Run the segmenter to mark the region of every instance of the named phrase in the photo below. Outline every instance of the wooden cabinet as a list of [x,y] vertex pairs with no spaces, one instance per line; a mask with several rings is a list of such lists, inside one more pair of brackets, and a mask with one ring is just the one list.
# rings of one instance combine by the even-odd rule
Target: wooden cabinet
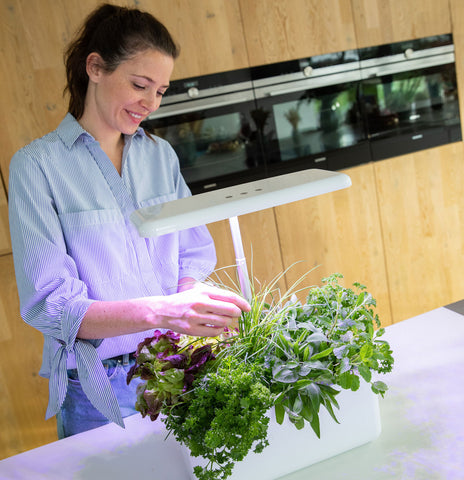
[[176,63],[173,75],[173,79],[202,75],[248,67],[248,60],[240,10],[238,0],[141,0],[136,2],[139,8],[150,12],[164,23],[181,48],[181,54]]
[[1,347],[0,380],[1,401],[0,418],[0,459],[49,443],[57,439],[55,419],[44,421],[48,398],[48,381],[38,376],[38,371],[41,366],[43,338],[39,332],[24,323],[19,314],[19,304],[14,273],[12,254],[0,256],[0,339]]
[[384,326],[392,322],[382,234],[380,225],[374,168],[374,164],[370,163],[343,171],[351,177],[352,186],[346,189],[275,208],[284,266],[288,267],[294,264],[287,275],[287,282],[290,286],[297,278],[310,269],[314,269],[305,283],[309,285],[320,284],[322,278],[334,273],[341,273],[344,277],[343,284],[349,288],[355,281],[364,284],[377,301],[377,311]]
[[395,42],[434,35],[448,33],[452,31],[449,3],[448,0],[352,0],[352,4],[357,43],[359,48]]
[[[269,285],[275,277],[281,274],[284,269],[280,252],[279,237],[276,224],[274,209],[268,209],[262,211],[240,216],[239,222],[242,239],[249,275],[255,287],[258,292],[263,284]],[[222,283],[229,284],[227,274],[236,282],[235,258],[230,229],[228,220],[207,225],[215,242],[218,260],[217,267],[217,274]],[[279,289],[286,291],[285,277],[278,282]]]
[[374,165],[378,196],[378,204],[384,241],[385,257],[391,301],[392,316],[395,322],[403,320],[441,306],[464,299],[464,282],[462,273],[464,269],[464,204],[463,199],[464,171],[463,167],[464,145],[460,142],[379,162]]
[[351,4],[351,0],[326,0],[322,3],[318,0],[289,0],[285,2],[278,0],[240,0],[240,5],[250,64],[253,66],[306,57],[321,54],[346,50],[356,48],[356,42]]

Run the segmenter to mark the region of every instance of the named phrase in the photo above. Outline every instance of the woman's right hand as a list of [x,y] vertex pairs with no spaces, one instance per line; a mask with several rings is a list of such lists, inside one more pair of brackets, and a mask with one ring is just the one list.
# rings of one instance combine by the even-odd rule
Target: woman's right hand
[[190,289],[164,297],[156,297],[153,302],[153,321],[158,328],[164,328],[193,336],[216,336],[223,332],[224,328],[229,326],[240,317],[242,311],[250,311],[250,305],[244,298],[230,291],[202,283],[197,283]]

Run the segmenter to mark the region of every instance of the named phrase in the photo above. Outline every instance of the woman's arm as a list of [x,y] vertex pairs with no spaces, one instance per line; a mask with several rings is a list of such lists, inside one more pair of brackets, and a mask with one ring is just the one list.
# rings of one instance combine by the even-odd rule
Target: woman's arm
[[84,339],[93,339],[110,337],[157,328],[171,329],[177,332],[194,336],[215,336],[219,334],[245,311],[250,309],[248,302],[238,295],[232,292],[208,285],[197,283],[193,287],[173,295],[150,297],[121,301],[99,301],[92,303],[82,321],[77,337]]

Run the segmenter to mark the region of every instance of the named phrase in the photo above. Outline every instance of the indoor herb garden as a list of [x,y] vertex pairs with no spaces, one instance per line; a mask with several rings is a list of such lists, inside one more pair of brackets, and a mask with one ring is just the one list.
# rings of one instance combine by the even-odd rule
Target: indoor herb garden
[[136,354],[136,364],[128,374],[128,383],[134,376],[145,380],[138,387],[137,411],[154,421],[161,415],[167,431],[188,448],[192,456],[204,458],[204,466],[194,466],[194,473],[199,480],[225,479],[230,476],[236,462],[242,461],[250,451],[261,453],[268,444],[269,409],[274,409],[276,421],[281,425],[286,415],[296,429],[310,428],[320,437],[319,413],[322,406],[337,423],[337,396],[342,389],[357,391],[362,381],[370,383],[372,391],[383,396],[388,386],[373,378],[373,373],[386,373],[392,370],[393,358],[389,344],[381,338],[384,332],[374,311],[375,301],[362,284],[354,284],[356,292],[339,284],[340,274],[334,274],[325,279],[322,286],[310,288],[305,302],[298,301],[295,295],[296,285],[286,294],[273,298],[277,279],[260,293],[254,292],[251,311],[242,314],[237,329],[213,338],[196,338],[174,333],[155,331],[154,336],[139,344]]

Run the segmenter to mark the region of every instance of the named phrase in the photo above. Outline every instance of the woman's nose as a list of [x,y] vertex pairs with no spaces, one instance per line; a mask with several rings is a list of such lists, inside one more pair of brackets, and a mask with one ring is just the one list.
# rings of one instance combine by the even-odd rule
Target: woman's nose
[[145,108],[151,112],[152,112],[158,109],[160,105],[162,97],[156,93],[149,93],[143,98],[142,103],[144,107]]

